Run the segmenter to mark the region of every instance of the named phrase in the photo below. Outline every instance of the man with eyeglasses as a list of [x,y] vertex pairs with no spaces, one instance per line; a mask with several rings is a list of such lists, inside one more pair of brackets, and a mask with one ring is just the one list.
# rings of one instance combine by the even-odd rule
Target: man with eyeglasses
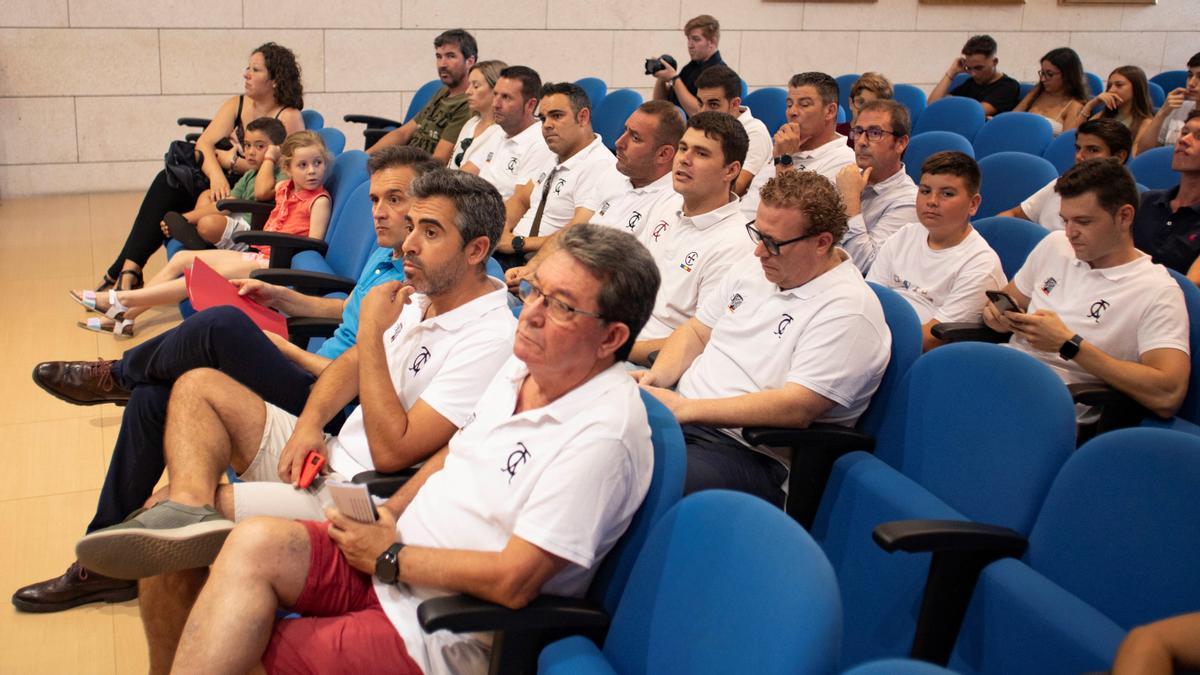
[[[964,44],[961,55],[955,59],[928,97],[928,103],[932,103],[948,95],[967,97],[979,101],[988,117],[1013,110],[1020,101],[1020,83],[998,70],[997,42],[990,35],[975,35]],[[971,76],[960,85],[950,90],[955,77],[961,73],[966,73]]]
[[910,116],[906,107],[893,100],[873,100],[862,104],[856,124],[850,131],[850,138],[855,144],[855,163],[846,165],[837,174],[836,184],[845,206],[845,212],[849,219],[847,232],[841,244],[858,268],[866,275],[884,242],[903,226],[916,220],[916,186],[906,172],[902,159],[909,140]]
[[846,232],[846,217],[834,186],[812,172],[788,172],[764,185],[757,220],[745,226],[758,258],[732,269],[716,292],[705,297],[695,316],[672,333],[650,370],[633,373],[643,387],[670,408],[683,427],[688,453],[685,493],[721,488],[744,491],[782,506],[788,461],[767,448],[750,446],[740,435],[742,426],[806,427],[815,421],[853,426],[878,387],[890,356],[891,337],[880,303],[846,253],[836,246]]

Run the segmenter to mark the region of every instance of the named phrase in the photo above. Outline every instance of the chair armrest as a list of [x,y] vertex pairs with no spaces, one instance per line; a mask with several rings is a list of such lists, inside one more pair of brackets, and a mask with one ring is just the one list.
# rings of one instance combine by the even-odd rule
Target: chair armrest
[[327,338],[332,336],[340,324],[339,320],[335,319],[307,317],[288,317],[287,322],[289,341],[303,348],[308,340],[314,338]]
[[275,204],[273,201],[265,201],[230,199],[224,199],[217,202],[216,207],[220,210],[238,213],[264,214],[269,215],[274,208]]
[[400,127],[404,123],[394,120],[376,116],[356,114],[348,114],[343,117],[344,121],[350,123],[358,123],[367,125],[368,130],[390,126],[395,127]]
[[328,251],[328,244],[324,240],[275,232],[255,231],[239,232],[233,236],[233,241],[253,246],[271,246],[270,257],[270,267],[274,269],[285,269],[290,267],[292,258],[297,252],[305,250],[313,250],[323,255]]
[[259,269],[251,272],[250,278],[257,279],[274,285],[289,286],[302,293],[310,295],[325,295],[329,293],[340,292],[348,293],[352,292],[356,284],[355,280],[327,273],[288,269]]
[[1095,434],[1138,425],[1146,418],[1162,419],[1132,398],[1106,384],[1093,382],[1095,383],[1080,383],[1068,385],[1068,389],[1075,403],[1095,407],[1101,411],[1095,429]]
[[839,425],[822,423],[815,423],[804,429],[767,427],[744,427],[742,434],[744,439],[751,444],[799,448],[820,447],[835,451],[840,455],[859,450],[868,451],[874,449],[875,439],[869,435],[856,429]]
[[370,128],[365,130],[364,131],[364,147],[369,148],[371,147],[390,132],[391,128]]
[[888,552],[903,551],[912,553],[950,551],[996,551],[998,557],[1020,557],[1028,544],[1024,537],[1010,528],[967,521],[937,520],[904,520],[884,523],[873,529],[872,537],[879,547]]
[[541,595],[523,608],[515,610],[467,595],[454,595],[430,599],[421,603],[418,608],[418,620],[423,630],[428,633],[444,629],[455,633],[497,631],[534,631],[550,629],[567,629],[575,632],[607,627],[610,620],[604,609],[594,602],[587,599],[548,595]]
[[964,342],[968,341],[993,343],[998,344],[1007,342],[1011,334],[1001,333],[993,330],[982,323],[958,322],[936,323],[930,330],[933,337],[946,342]]
[[1120,392],[1108,385],[1101,383],[1094,382],[1092,383],[1080,383],[1068,385],[1068,389],[1074,402],[1080,404],[1092,406],[1138,406],[1139,404],[1126,394]]
[[416,474],[418,467],[411,467],[398,472],[392,473],[369,471],[356,474],[352,479],[352,483],[365,484],[372,495],[384,498],[389,498],[411,478]]
[[205,128],[210,124],[211,119],[194,117],[182,117],[177,119],[177,124],[181,126]]

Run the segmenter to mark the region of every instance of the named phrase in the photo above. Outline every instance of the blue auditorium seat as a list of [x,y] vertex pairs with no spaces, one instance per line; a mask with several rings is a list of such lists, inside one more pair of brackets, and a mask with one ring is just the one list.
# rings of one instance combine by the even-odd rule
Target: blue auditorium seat
[[603,142],[610,150],[615,150],[615,143],[622,134],[626,120],[643,102],[642,95],[630,89],[619,89],[608,93],[600,103],[593,104],[592,117],[593,130],[600,135]]
[[1005,276],[1011,280],[1024,263],[1029,254],[1044,237],[1050,232],[1037,223],[1017,218],[1000,216],[993,216],[972,221],[972,225],[987,242],[1000,258]]
[[608,89],[607,84],[603,79],[595,77],[585,77],[575,81],[575,84],[584,89],[593,107],[599,104],[605,97]]
[[1040,155],[1054,166],[1060,175],[1075,165],[1075,150],[1076,130],[1072,129],[1059,134],[1045,149]]
[[1167,189],[1180,184],[1180,174],[1171,167],[1174,150],[1174,145],[1154,148],[1143,152],[1128,161],[1127,167],[1138,183],[1152,190],[1158,190]]
[[914,85],[901,83],[894,85],[893,90],[895,99],[906,107],[910,114],[910,130],[920,117],[927,105],[927,99],[926,95],[922,89]]
[[948,131],[927,131],[912,135],[903,156],[906,172],[916,184],[920,181],[922,165],[929,156],[944,151],[958,151],[974,158],[974,149],[969,140],[960,134]]
[[1022,152],[1040,157],[1054,137],[1053,130],[1048,120],[1041,115],[1027,112],[1008,112],[994,117],[983,125],[973,139],[976,158],[981,159],[999,152]]
[[785,89],[776,87],[766,87],[753,92],[743,99],[743,105],[751,109],[752,116],[764,123],[769,133],[773,135],[786,121],[786,101],[787,93]]
[[1050,182],[1058,177],[1058,172],[1050,162],[1038,156],[1017,152],[998,152],[978,160],[982,178],[981,192],[983,200],[975,216],[980,218],[992,216],[1017,205]]
[[949,131],[957,133],[968,139],[973,139],[985,122],[985,114],[979,102],[969,98],[951,96],[943,98],[928,105],[922,113],[913,130],[914,134],[930,131]]

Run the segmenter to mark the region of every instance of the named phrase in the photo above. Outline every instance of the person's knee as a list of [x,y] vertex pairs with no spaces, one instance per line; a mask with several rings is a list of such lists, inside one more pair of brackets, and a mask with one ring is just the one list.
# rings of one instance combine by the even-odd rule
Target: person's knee
[[251,569],[265,569],[271,567],[271,563],[284,557],[303,556],[306,560],[311,551],[305,527],[296,521],[270,517],[253,517],[237,524],[226,540],[220,554],[214,564],[214,570],[250,564]]
[[231,380],[228,376],[213,368],[197,368],[188,371],[180,376],[175,382],[172,392],[172,401],[184,399],[202,399],[207,400],[222,390],[222,386],[230,384]]
[[246,335],[243,331],[251,329],[258,330],[252,320],[242,311],[234,307],[226,305],[207,309],[200,312],[187,319],[183,325],[193,330],[202,330],[207,332],[213,337],[219,337],[225,334],[236,342],[241,340]]
[[201,237],[210,243],[215,243],[220,240],[225,231],[226,223],[226,216],[219,214],[207,215],[200,218],[197,224],[197,230]]

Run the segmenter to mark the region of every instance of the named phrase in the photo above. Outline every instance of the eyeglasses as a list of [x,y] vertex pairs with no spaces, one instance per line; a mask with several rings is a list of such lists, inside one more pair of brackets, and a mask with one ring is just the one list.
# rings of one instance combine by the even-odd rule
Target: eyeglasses
[[884,129],[877,127],[864,128],[860,127],[853,127],[849,132],[849,137],[852,142],[856,142],[859,137],[865,135],[869,142],[878,142],[885,136],[891,136],[898,137],[903,135],[893,131]]
[[752,225],[757,221],[753,220],[746,224],[746,229],[750,238],[755,245],[762,243],[770,256],[780,256],[782,246],[794,243],[817,236],[822,232],[813,232],[791,239],[782,241],[778,241],[768,236],[763,234]]
[[570,321],[575,313],[603,320],[607,320],[600,314],[576,308],[559,299],[544,293],[542,289],[527,280],[522,280],[519,284],[519,296],[524,303],[528,304],[540,298],[544,301],[547,313],[551,319],[561,323],[566,323]]
[[1061,73],[1056,71],[1052,71],[1038,70],[1037,73],[1040,79],[1051,79],[1059,75]]

